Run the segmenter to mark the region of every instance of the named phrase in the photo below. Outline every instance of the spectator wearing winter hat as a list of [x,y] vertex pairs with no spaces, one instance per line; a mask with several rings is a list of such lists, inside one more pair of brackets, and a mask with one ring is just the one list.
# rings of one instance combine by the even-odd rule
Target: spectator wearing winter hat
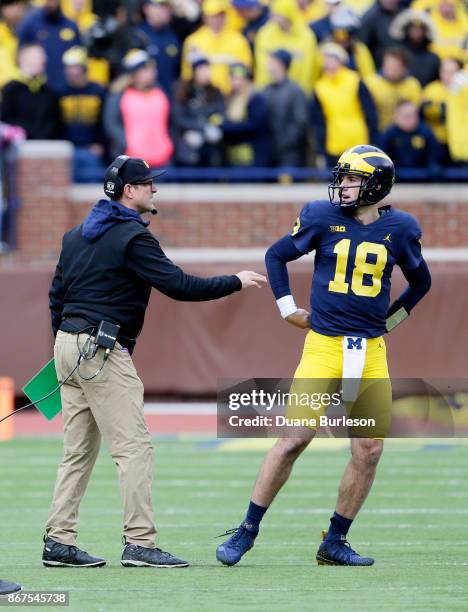
[[369,50],[363,42],[359,40],[360,17],[351,9],[347,6],[342,5],[331,15],[330,20],[331,33],[327,41],[336,43],[342,46],[348,54],[349,60],[347,67],[358,72],[361,78],[364,78],[375,73],[375,65]]
[[291,53],[284,49],[278,49],[269,55],[267,66],[268,75],[271,82],[263,91],[267,104],[269,122],[272,139],[272,147],[271,164],[276,167],[299,167],[305,164],[305,152],[307,129],[307,100],[302,88],[291,80],[288,73],[293,60]]
[[242,33],[248,41],[252,51],[254,51],[255,41],[256,36],[260,28],[264,26],[268,20],[269,16],[269,9],[267,5],[258,0],[232,0],[232,5],[244,22]]
[[203,167],[210,167],[221,166],[223,161],[223,133],[220,127],[224,114],[224,98],[222,92],[213,85],[211,67],[207,58],[201,57],[194,61],[191,67],[192,78],[187,81],[182,80],[176,84],[172,112],[172,123],[175,145],[175,163],[182,166]]
[[267,105],[264,95],[253,88],[252,77],[248,68],[242,64],[235,64],[230,67],[231,85],[232,93],[226,98],[226,105],[225,118],[221,126],[224,136],[226,159],[229,166],[250,166],[265,167],[269,165],[271,144]]
[[406,49],[409,55],[409,73],[417,79],[423,87],[438,78],[440,61],[438,56],[429,48],[435,37],[435,30],[430,17],[426,12],[407,9],[398,15],[392,23],[390,30],[391,35],[397,40],[401,41],[402,46]]
[[64,137],[74,145],[73,174],[75,182],[100,182],[105,171],[104,154],[105,138],[102,123],[102,113],[106,90],[98,84],[89,80],[87,70],[87,57],[86,50],[81,47],[73,47],[64,54],[63,59],[65,70],[66,85],[58,93]]
[[123,154],[144,159],[153,167],[165,166],[170,162],[173,152],[173,144],[169,135],[169,122],[170,104],[168,98],[157,83],[157,67],[146,51],[137,49],[128,52],[123,59],[123,67],[126,72],[112,84],[105,103],[103,119],[104,128],[111,145],[111,155]]
[[252,64],[252,55],[248,42],[240,32],[230,29],[226,22],[227,12],[230,6],[227,0],[204,0],[202,5],[203,19],[203,25],[184,41],[182,56],[182,78],[187,81],[192,78],[192,63],[199,57],[204,57],[208,59],[211,67],[213,85],[218,88],[225,94],[230,93],[229,65],[238,62],[243,63],[250,68]]
[[346,67],[349,61],[348,53],[340,46],[335,43],[326,43],[321,46],[321,51],[324,58],[323,69],[323,74],[317,82],[315,88],[315,94],[312,106],[311,119],[316,135],[320,154],[325,158],[328,167],[333,167],[342,151],[362,143],[375,142],[377,137],[377,112],[370,93],[356,72]]
[[311,94],[314,83],[318,75],[319,65],[316,40],[314,34],[303,22],[297,11],[296,0],[274,0],[271,4],[271,11],[269,20],[258,32],[255,44],[255,85],[260,88],[271,82],[269,67],[271,53],[279,49],[288,51],[292,58],[289,73],[289,78],[301,87],[307,96]]
[[158,67],[158,79],[161,87],[170,100],[172,97],[174,82],[179,78],[181,54],[181,44],[171,25],[172,13],[171,5],[169,0],[145,0],[142,8],[145,19],[140,28],[148,39],[148,45],[146,49],[150,55],[155,61]]
[[[88,31],[97,26],[98,31],[101,26],[98,15],[93,12],[97,3],[93,0],[61,0],[61,8],[65,17],[73,21],[77,24],[81,35],[82,43],[87,49],[87,66],[88,76],[90,80],[100,84],[104,87],[108,86],[110,78],[110,69],[108,61],[98,53],[97,55],[92,55],[88,44],[90,40]],[[103,1],[108,2],[108,0]]]

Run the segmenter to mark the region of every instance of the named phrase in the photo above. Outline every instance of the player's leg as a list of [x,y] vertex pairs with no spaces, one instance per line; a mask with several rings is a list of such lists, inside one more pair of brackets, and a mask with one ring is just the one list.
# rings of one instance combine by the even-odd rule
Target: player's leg
[[[76,375],[61,388],[64,428],[64,452],[62,461],[59,467],[52,503],[46,525],[46,534],[43,555],[43,564],[50,567],[72,566],[77,567],[97,567],[105,565],[105,561],[77,549],[76,544],[78,517],[80,503],[85,491],[100,448],[100,434],[84,394],[76,379]],[[56,368],[59,379],[64,379],[74,367],[78,358],[75,336],[59,332],[55,353]]]
[[[287,432],[284,437],[278,439],[265,458],[257,477],[244,521],[237,529],[230,530],[223,535],[234,534],[217,548],[216,555],[218,560],[227,565],[235,565],[247,551],[251,549],[258,534],[261,520],[281,488],[288,479],[296,460],[309,444],[315,435],[315,430],[303,427]],[[296,370],[293,384],[290,391],[291,395],[303,393],[328,392],[332,380],[340,377],[339,362],[336,358],[336,348],[338,344],[334,338],[326,337],[311,331],[306,336],[302,358]],[[291,418],[312,416],[302,407],[289,404],[287,416]]]
[[146,566],[159,567],[184,567],[189,564],[155,547],[156,529],[154,522],[152,496],[153,450],[152,440],[144,416],[144,389],[130,355],[117,343],[103,368],[104,379],[102,384],[84,387],[86,395],[98,427],[116,465],[119,477],[124,516],[123,535],[125,545],[122,557],[122,565],[136,567]]
[[[268,508],[273,501],[279,491],[288,479],[293,467],[295,461],[306,448],[315,435],[314,430],[304,428],[303,433],[300,437],[294,438],[287,437],[278,439],[273,447],[267,454],[261,467],[256,480],[251,498],[252,502],[261,507]],[[248,514],[246,519],[248,522]]]
[[383,450],[383,440],[354,438],[351,441],[351,452],[352,456],[346,468],[339,486],[338,498],[336,506],[336,512],[340,515],[349,519],[354,519],[361,508],[368,495],[374,481],[378,463]]
[[335,511],[330,520],[330,525],[317,554],[318,564],[345,565],[372,565],[375,561],[370,557],[363,557],[346,545],[346,538],[353,521],[366,499],[374,481],[377,467],[383,448],[383,440],[353,438],[351,442],[351,448],[352,456],[346,468],[339,486],[338,498]]
[[378,438],[359,438],[355,437],[351,439],[351,458],[346,468],[339,486],[338,498],[334,514],[331,518],[328,532],[324,533],[324,540],[317,554],[318,564],[347,565],[372,565],[374,561],[371,557],[362,557],[347,545],[346,538],[353,521],[368,495],[374,481],[377,466],[383,450],[383,437],[388,425],[391,405],[391,385],[388,376],[384,339],[378,338],[368,341],[368,349],[361,388],[356,411],[352,410],[351,417],[376,417],[377,427],[366,430],[369,435],[375,434]]
[[305,429],[299,438],[279,438],[273,447],[267,454],[259,471],[244,521],[237,529],[227,531],[224,535],[233,534],[230,538],[218,547],[216,553],[217,559],[226,565],[235,565],[247,551],[252,548],[259,531],[261,521],[267,510],[279,491],[288,479],[295,461],[306,448],[315,435],[315,430]]

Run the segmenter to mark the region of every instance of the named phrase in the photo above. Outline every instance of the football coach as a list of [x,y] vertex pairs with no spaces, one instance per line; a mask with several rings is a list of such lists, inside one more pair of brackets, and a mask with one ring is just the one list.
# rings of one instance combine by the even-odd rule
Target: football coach
[[[98,202],[83,223],[64,235],[60,257],[49,293],[53,332],[56,337],[54,354],[58,380],[65,381],[61,389],[64,429],[64,454],[59,469],[44,538],[43,565],[51,567],[97,567],[105,565],[105,560],[90,555],[76,546],[79,506],[86,489],[103,438],[117,467],[123,504],[123,552],[121,562],[123,566],[186,567],[188,563],[155,546],[156,532],[151,494],[153,465],[152,442],[144,416],[144,390],[131,358],[136,339],[141,330],[152,287],[176,300],[201,301],[218,299],[248,287],[260,287],[267,278],[252,271],[242,271],[237,274],[204,278],[186,274],[166,256],[142,217],[143,213],[156,214],[154,176],[146,162],[141,159],[118,156],[107,170],[103,189],[109,199]],[[114,343],[112,351],[99,344],[100,329],[114,330]]]

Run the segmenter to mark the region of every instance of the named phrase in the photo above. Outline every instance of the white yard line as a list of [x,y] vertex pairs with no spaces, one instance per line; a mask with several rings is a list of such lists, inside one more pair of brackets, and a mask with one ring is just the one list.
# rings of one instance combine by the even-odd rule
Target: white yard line
[[216,415],[216,403],[210,402],[152,402],[145,404],[145,414],[148,415],[199,415]]

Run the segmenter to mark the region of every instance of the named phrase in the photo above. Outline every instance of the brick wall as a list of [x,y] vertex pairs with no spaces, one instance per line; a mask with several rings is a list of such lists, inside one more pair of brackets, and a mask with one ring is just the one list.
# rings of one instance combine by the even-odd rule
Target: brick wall
[[[179,248],[264,247],[270,244],[290,228],[303,204],[309,200],[327,197],[326,185],[309,184],[293,185],[167,185],[161,184],[158,195],[158,216],[152,219],[151,228],[166,246]],[[19,167],[19,193],[22,204],[18,219],[19,259],[42,259],[55,258],[60,247],[62,234],[68,229],[81,222],[95,201],[103,196],[100,186],[71,186],[70,181],[70,148],[67,142],[26,142],[20,154]],[[422,224],[425,247],[468,247],[468,203],[463,185],[428,185],[397,185],[390,199],[394,205],[415,215]]]
[[[214,247],[262,247],[270,244],[291,229],[306,199],[302,203],[288,202],[273,205],[267,202],[251,202],[220,204],[210,202],[184,203],[162,203],[157,206],[159,215],[151,220],[151,229],[168,246],[181,248]],[[422,226],[424,247],[468,247],[468,202],[461,201],[432,203],[414,202],[398,202],[397,207],[416,216]],[[83,219],[90,207],[89,201],[76,203],[74,217],[77,224]]]
[[70,228],[73,208],[70,198],[71,175],[70,170],[71,146],[67,141],[27,141],[22,146],[18,161],[17,186],[21,205],[17,221],[18,243],[18,254],[25,259],[31,259],[55,257],[60,246],[63,233]]

